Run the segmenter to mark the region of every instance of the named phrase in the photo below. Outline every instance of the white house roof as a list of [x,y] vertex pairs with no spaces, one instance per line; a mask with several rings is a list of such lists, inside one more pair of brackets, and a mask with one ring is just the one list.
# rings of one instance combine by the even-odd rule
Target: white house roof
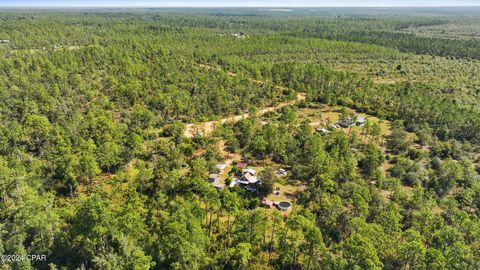
[[209,174],[209,179],[215,179],[219,177],[219,175],[217,174]]
[[244,169],[242,172],[245,174],[248,173],[252,175],[255,175],[256,173],[256,171],[255,170],[251,168],[246,168],[248,169]]
[[326,133],[330,133],[330,131],[324,128],[317,128],[316,131],[319,132]]
[[224,170],[227,166],[226,164],[218,164],[217,163],[216,168],[220,170]]
[[275,173],[279,176],[283,176],[287,175],[287,171],[283,169],[280,169]]
[[247,180],[242,178],[243,179],[237,179],[236,183],[237,182],[239,184],[247,185],[251,183]]
[[222,189],[225,188],[225,184],[217,183],[213,185],[215,186],[214,187],[218,189]]
[[254,176],[249,173],[248,173],[244,175],[245,180],[249,181],[248,182],[252,184],[258,182],[258,178]]

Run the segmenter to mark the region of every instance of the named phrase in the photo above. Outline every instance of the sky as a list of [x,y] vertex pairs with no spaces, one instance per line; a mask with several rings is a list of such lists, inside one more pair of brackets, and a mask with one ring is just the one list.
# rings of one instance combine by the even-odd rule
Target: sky
[[378,7],[399,6],[480,6],[480,0],[384,0],[298,0],[296,1],[282,0],[190,0],[98,0],[0,0],[0,6],[25,7],[31,6],[32,7],[293,7],[354,6]]

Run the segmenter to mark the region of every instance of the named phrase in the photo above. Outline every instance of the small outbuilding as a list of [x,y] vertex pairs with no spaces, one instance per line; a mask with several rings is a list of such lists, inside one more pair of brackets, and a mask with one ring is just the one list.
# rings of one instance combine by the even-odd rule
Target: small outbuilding
[[233,36],[237,38],[241,38],[242,39],[248,37],[243,33],[235,33],[231,36]]
[[347,128],[353,125],[354,124],[355,124],[353,120],[349,115],[348,117],[344,119],[340,119],[337,123],[337,125],[338,125],[343,128]]
[[237,179],[235,178],[230,182],[229,187],[231,188],[235,187],[236,184],[237,186]]
[[262,206],[266,208],[272,208],[274,204],[274,202],[266,198],[264,198],[261,203]]
[[237,168],[242,170],[247,168],[247,163],[238,163],[236,166]]
[[285,169],[281,168],[279,168],[276,173],[278,177],[279,176],[285,176],[287,175],[287,171]]
[[330,131],[324,128],[317,128],[315,129],[317,133],[327,134],[332,132],[330,132]]
[[215,182],[219,181],[219,175],[214,173],[210,174],[209,173],[208,181],[211,182]]
[[226,170],[224,169],[228,166],[225,164],[217,164],[216,167],[219,171],[221,171]]
[[356,125],[359,126],[361,126],[365,124],[366,123],[366,119],[363,117],[359,117],[361,116],[357,117],[356,121]]
[[221,190],[225,188],[225,184],[217,183],[215,183],[214,186],[216,188],[219,190]]

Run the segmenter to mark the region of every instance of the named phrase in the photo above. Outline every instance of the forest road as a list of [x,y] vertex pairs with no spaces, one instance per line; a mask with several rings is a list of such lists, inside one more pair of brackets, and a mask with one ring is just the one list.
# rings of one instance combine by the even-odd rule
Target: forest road
[[[219,120],[206,122],[195,124],[187,124],[185,127],[184,136],[188,138],[192,138],[197,134],[201,134],[205,135],[210,134],[216,129],[216,127],[227,122],[237,122],[241,120],[249,117],[249,112],[244,114],[231,116],[223,118]],[[298,93],[296,100],[281,103],[275,106],[266,107],[262,109],[257,112],[257,116],[262,115],[268,112],[275,111],[284,107],[290,106],[294,105],[297,101],[302,101],[306,99],[306,93]]]

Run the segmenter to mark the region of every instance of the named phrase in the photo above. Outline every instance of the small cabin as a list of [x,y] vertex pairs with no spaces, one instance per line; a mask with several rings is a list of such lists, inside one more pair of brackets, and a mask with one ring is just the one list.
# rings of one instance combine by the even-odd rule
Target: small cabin
[[261,203],[262,206],[266,208],[270,208],[269,209],[273,207],[274,203],[274,202],[266,198],[264,198]]
[[242,170],[247,168],[247,163],[239,163],[235,166],[239,169]]
[[225,184],[217,183],[213,185],[215,186],[214,187],[219,190],[223,190],[225,188]]
[[340,119],[337,123],[340,127],[345,128],[347,128],[353,125],[354,124],[355,124],[353,120],[349,115],[348,117],[344,119]]
[[236,38],[241,38],[242,39],[248,37],[243,33],[234,33],[232,36]]
[[234,179],[230,182],[229,187],[230,188],[232,188],[236,186],[237,184],[237,179]]
[[317,133],[326,134],[332,133],[330,131],[324,128],[317,128],[315,129]]
[[245,186],[253,184],[256,184],[258,182],[258,178],[249,173],[244,174],[246,175],[241,176],[243,177],[237,179],[237,182]]
[[363,117],[358,117],[356,120],[356,125],[358,126],[362,126],[366,123],[366,119]]
[[217,164],[216,167],[219,171],[222,171],[226,169],[227,165],[225,164]]
[[285,176],[287,175],[287,171],[285,169],[281,168],[279,168],[276,173],[278,177],[279,176]]
[[208,181],[211,182],[215,182],[219,181],[219,175],[214,173],[210,174],[209,173]]

